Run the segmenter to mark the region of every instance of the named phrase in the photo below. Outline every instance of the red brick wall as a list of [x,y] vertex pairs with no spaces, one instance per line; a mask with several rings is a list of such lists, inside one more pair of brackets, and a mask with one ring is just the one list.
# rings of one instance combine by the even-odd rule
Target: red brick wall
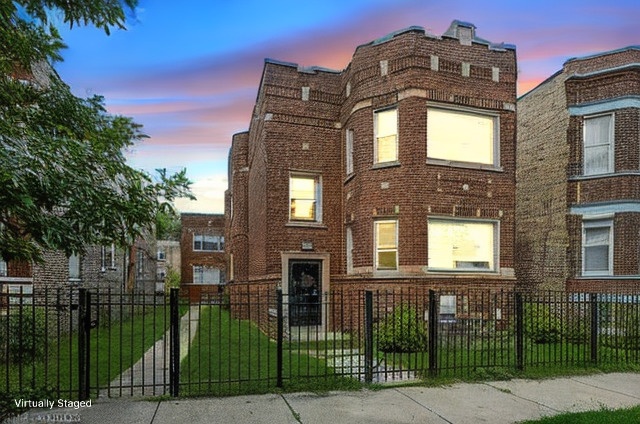
[[181,236],[181,280],[183,285],[193,284],[193,266],[200,265],[215,267],[220,269],[221,275],[226,272],[226,261],[225,252],[193,251],[193,234],[210,235],[217,235],[224,236],[225,220],[224,215],[208,214],[188,214],[181,214],[182,233]]

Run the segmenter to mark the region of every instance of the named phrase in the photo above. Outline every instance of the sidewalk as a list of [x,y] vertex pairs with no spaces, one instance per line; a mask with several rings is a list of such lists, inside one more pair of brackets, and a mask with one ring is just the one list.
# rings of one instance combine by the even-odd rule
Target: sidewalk
[[15,423],[42,422],[44,416],[57,414],[58,418],[66,414],[67,421],[95,424],[159,424],[182,423],[194,424],[217,423],[306,423],[432,423],[436,424],[451,423],[511,423],[569,411],[574,412],[599,409],[605,407],[612,409],[640,405],[640,373],[614,373],[541,380],[517,380],[471,384],[463,383],[440,387],[397,387],[377,391],[335,392],[324,394],[301,393],[153,401],[143,401],[98,399],[93,401],[91,407],[77,410],[68,408],[42,412],[34,410],[15,419]]

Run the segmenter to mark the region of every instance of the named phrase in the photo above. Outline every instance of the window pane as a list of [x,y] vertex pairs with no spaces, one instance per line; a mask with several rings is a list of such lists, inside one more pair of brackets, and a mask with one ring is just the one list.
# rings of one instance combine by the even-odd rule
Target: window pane
[[377,162],[389,162],[398,160],[397,159],[396,138],[395,134],[390,136],[382,137],[377,138],[377,152],[378,150]]
[[391,251],[378,251],[378,269],[397,269],[396,258],[396,251],[395,250]]
[[467,270],[494,270],[494,239],[495,223],[443,221],[430,220],[428,226],[428,264],[429,268]]
[[291,219],[306,220],[316,220],[316,200],[318,182],[316,177],[290,177],[290,215]]
[[455,315],[456,311],[456,299],[455,295],[440,295],[440,314]]
[[202,236],[200,235],[194,235],[194,245],[193,249],[196,250],[202,250]]
[[584,174],[597,174],[610,172],[609,145],[603,146],[585,147],[585,167]]
[[609,271],[609,245],[601,246],[585,247],[585,265],[584,267],[585,271]]
[[315,178],[308,178],[294,177],[290,179],[291,183],[291,189],[290,194],[292,199],[315,199]]
[[212,251],[217,250],[217,241],[215,236],[206,235],[204,236],[203,237],[203,248],[202,250],[208,251]]
[[495,130],[494,125],[495,117],[436,109],[428,109],[427,122],[427,154],[429,158],[489,164],[494,164],[494,136]]
[[346,171],[347,175],[353,173],[353,130],[347,130],[346,135]]
[[610,235],[610,227],[601,227],[599,228],[589,228],[585,229],[585,243],[587,246],[604,245],[609,245]]
[[69,278],[74,279],[79,279],[80,277],[80,260],[79,255],[75,254],[69,257]]
[[584,123],[585,127],[585,137],[584,144],[586,147],[600,145],[609,143],[611,115],[585,119]]
[[291,199],[291,215],[292,219],[309,220],[315,220],[315,200],[309,200]]
[[584,174],[595,174],[611,172],[611,130],[612,115],[608,115],[584,119]]
[[376,136],[379,138],[397,134],[397,109],[392,109],[390,110],[376,112],[377,126]]
[[396,248],[396,222],[381,222],[377,224],[377,247],[380,249],[391,249]]

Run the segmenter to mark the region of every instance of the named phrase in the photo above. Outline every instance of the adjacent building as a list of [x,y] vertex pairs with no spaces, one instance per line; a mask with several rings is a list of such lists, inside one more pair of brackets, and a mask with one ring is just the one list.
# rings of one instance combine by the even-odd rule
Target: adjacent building
[[221,292],[226,281],[225,234],[225,217],[221,214],[182,213],[181,218],[181,277],[183,292],[188,294],[192,300],[197,300],[208,294],[217,294]]
[[[514,45],[492,43],[477,36],[475,25],[455,20],[442,36],[430,34],[420,27],[410,27],[358,47],[349,65],[342,72],[266,59],[249,130],[234,136],[229,157],[229,188],[226,198],[229,274],[235,285],[246,282],[251,288],[281,286],[292,301],[305,301],[340,288],[436,287],[453,289],[476,287],[497,289],[514,287],[516,94],[516,54]],[[326,322],[323,316],[300,316],[300,325]],[[454,307],[455,299],[441,299]]]
[[518,281],[524,285],[553,289],[567,289],[580,292],[608,291],[640,288],[640,45],[568,60],[560,71],[518,100],[517,223]]

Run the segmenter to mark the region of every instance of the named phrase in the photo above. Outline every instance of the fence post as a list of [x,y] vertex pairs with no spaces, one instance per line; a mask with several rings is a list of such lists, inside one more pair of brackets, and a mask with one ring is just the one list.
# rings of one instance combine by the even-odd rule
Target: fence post
[[277,287],[276,291],[277,301],[277,375],[276,386],[280,388],[283,386],[282,376],[283,360],[283,336],[284,338],[283,323],[284,320],[283,315],[283,296],[281,287]]
[[373,379],[373,292],[368,290],[365,293],[365,383],[372,383]]
[[170,396],[176,397],[179,396],[180,362],[180,332],[179,325],[180,321],[179,312],[179,288],[170,288],[170,353],[169,380],[170,388],[169,386]]
[[438,373],[437,348],[438,350],[438,309],[436,297],[436,292],[433,290],[429,290],[428,332],[429,370],[429,375],[432,377],[436,377]]
[[599,307],[596,293],[589,293],[590,300],[591,318],[590,339],[591,361],[594,365],[598,363],[598,328]]
[[524,370],[524,327],[523,304],[522,293],[516,291],[515,296],[514,312],[515,324],[515,347],[516,365],[516,369],[520,371]]
[[80,288],[79,293],[78,318],[78,376],[79,400],[87,400],[89,397],[90,373],[90,342],[91,314],[90,293],[84,288]]

